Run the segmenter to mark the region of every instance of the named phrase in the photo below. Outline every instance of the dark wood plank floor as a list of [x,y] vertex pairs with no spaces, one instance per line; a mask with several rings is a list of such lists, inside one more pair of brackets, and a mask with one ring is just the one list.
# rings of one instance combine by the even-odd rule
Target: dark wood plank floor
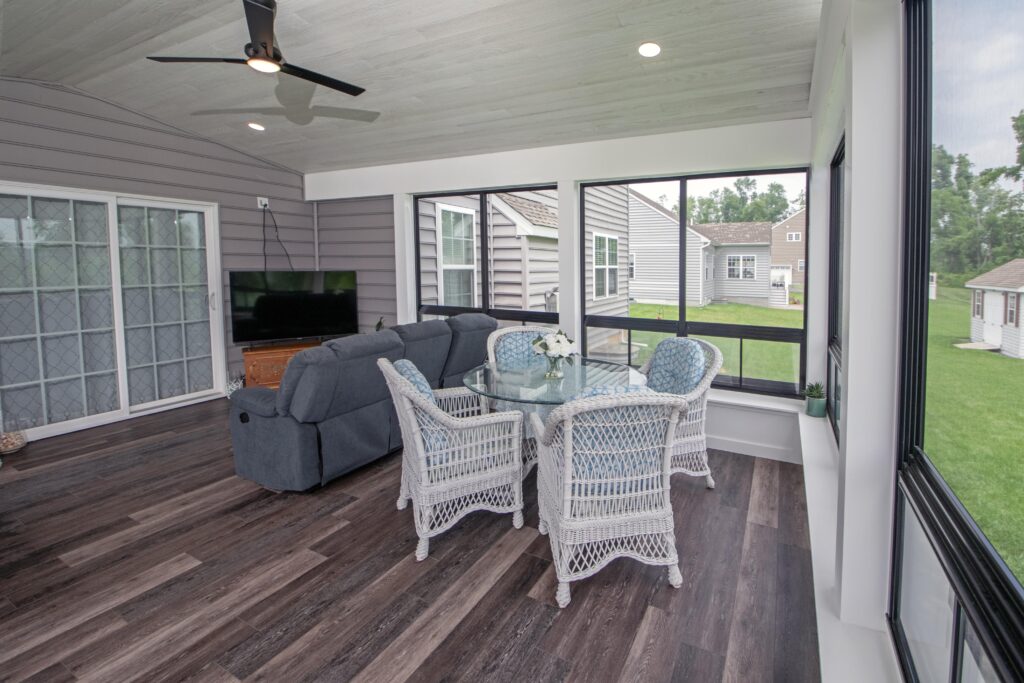
[[620,559],[594,577],[574,584],[571,606],[561,611],[554,604],[555,581],[547,539],[536,532],[535,475],[526,479],[527,527],[514,531],[510,516],[475,512],[452,531],[432,541],[429,559],[415,563],[412,512],[395,510],[400,459],[393,455],[311,494],[275,494],[234,477],[227,428],[227,401],[219,400],[31,444],[0,469],[0,680],[402,681],[470,680],[817,681],[819,666],[802,471],[798,466],[718,452],[712,453],[717,490],[707,491],[699,478],[674,477],[673,496],[684,586],[676,591],[667,584],[664,570]]

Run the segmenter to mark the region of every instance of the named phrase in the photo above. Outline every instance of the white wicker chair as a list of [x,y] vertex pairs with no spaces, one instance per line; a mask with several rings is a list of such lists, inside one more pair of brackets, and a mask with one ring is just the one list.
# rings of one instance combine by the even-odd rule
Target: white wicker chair
[[[700,339],[688,338],[698,343],[704,352],[704,370],[702,379],[692,390],[682,395],[687,401],[689,406],[685,419],[681,420],[677,428],[673,450],[672,473],[682,473],[692,476],[705,476],[707,487],[713,489],[715,485],[708,461],[705,427],[708,392],[723,363],[722,353],[717,347]],[[650,358],[639,370],[645,375],[649,375],[651,361]]]
[[[547,362],[545,357],[534,352],[531,344],[538,336],[553,332],[552,328],[537,326],[514,326],[497,329],[490,334],[487,341],[488,361],[499,368],[511,368],[534,364],[544,366]],[[524,461],[523,477],[527,475],[537,463],[537,448],[532,428],[528,421],[524,425],[523,457]],[[527,414],[535,412],[545,419],[550,408],[525,403],[515,403],[507,401],[496,401],[495,406],[496,410],[518,410]]]
[[484,399],[467,388],[433,390],[436,404],[422,394],[385,359],[377,359],[394,400],[404,442],[400,491],[397,506],[401,511],[412,499],[416,531],[419,538],[415,559],[422,560],[428,556],[429,538],[441,534],[470,512],[484,510],[500,513],[513,512],[513,527],[521,528],[523,524],[522,467],[521,451],[522,433],[522,414],[518,412],[487,413]]
[[554,409],[545,426],[537,415],[530,415],[538,436],[540,455],[538,480],[541,534],[549,534],[558,584],[556,596],[560,608],[570,603],[569,582],[589,577],[617,557],[629,557],[647,564],[667,566],[670,585],[678,588],[682,583],[675,542],[669,480],[672,436],[687,407],[686,400],[674,395],[649,392],[579,398]]

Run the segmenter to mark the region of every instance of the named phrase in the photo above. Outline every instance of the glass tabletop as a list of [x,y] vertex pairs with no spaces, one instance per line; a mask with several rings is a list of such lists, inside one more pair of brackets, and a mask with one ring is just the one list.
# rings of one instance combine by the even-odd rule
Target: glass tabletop
[[558,379],[545,379],[548,366],[546,362],[531,363],[525,366],[505,367],[499,368],[494,364],[486,363],[469,370],[464,376],[464,384],[473,391],[494,399],[533,404],[559,405],[571,399],[586,388],[602,386],[642,386],[646,384],[645,376],[629,366],[604,360],[575,356],[571,362],[562,362],[563,377]]

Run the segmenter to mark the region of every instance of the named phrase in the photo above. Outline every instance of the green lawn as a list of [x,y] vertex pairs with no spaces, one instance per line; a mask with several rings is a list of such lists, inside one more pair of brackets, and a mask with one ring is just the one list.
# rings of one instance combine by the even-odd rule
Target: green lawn
[[1024,410],[1024,359],[1010,358],[997,353],[957,349],[952,344],[968,340],[970,320],[970,295],[967,289],[939,287],[938,299],[930,303],[926,401],[925,450],[960,499],[1018,578],[1024,579],[1024,442],[1020,428]]
[[[799,383],[799,344],[746,340],[743,344],[743,377]],[[723,303],[699,307],[688,307],[687,312],[688,320],[704,322],[800,328],[803,324],[803,312],[798,310],[779,309],[732,303]],[[716,346],[723,352],[724,364],[720,374],[738,376],[740,363],[740,340],[715,337],[700,337]],[[642,365],[650,356],[659,341],[671,335],[651,332],[632,332],[634,349],[633,364]],[[679,315],[678,306],[632,303],[630,307],[630,317],[678,320]]]

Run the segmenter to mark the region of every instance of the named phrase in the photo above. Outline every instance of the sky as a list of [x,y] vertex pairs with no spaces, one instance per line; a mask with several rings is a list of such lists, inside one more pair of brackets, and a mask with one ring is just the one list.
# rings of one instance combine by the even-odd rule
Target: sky
[[[763,191],[771,182],[779,182],[785,187],[787,198],[792,202],[806,185],[805,174],[800,173],[786,174],[759,175],[751,177],[756,178],[758,191]],[[662,195],[668,199],[664,203],[669,209],[678,201],[679,185],[678,181],[662,182],[633,183],[629,187],[657,201],[661,201]],[[708,196],[712,191],[726,187],[732,187],[737,177],[742,176],[727,176],[729,177],[688,181],[687,193],[692,197]]]
[[933,24],[933,140],[954,154],[967,153],[975,166],[975,171],[1014,163],[1016,143],[1009,119],[1024,109],[1024,0],[935,0]]

